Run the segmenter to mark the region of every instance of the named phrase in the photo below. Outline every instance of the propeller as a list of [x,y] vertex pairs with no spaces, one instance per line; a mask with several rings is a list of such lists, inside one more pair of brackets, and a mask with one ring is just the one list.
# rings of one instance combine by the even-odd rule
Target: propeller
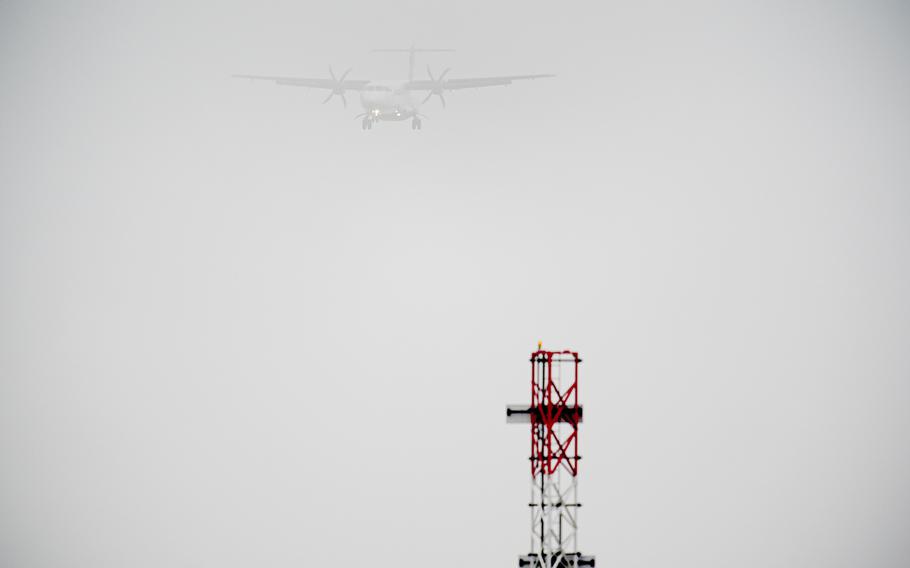
[[344,95],[345,91],[344,84],[345,79],[352,69],[353,68],[349,68],[337,79],[331,66],[329,68],[330,75],[334,83],[335,83],[327,97],[322,102],[323,104],[327,103],[336,95],[340,97],[345,108],[348,106]]
[[429,65],[427,65],[427,72],[430,78],[430,80],[433,84],[430,91],[421,104],[424,104],[430,100],[434,95],[438,95],[443,107],[446,108],[446,102],[443,93],[445,83],[444,79],[450,70],[450,68],[445,69],[439,77],[435,78],[431,70]]

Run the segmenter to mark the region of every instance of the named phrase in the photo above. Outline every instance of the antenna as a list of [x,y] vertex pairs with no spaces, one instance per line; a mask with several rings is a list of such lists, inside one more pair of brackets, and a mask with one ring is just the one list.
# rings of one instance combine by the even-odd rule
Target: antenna
[[413,43],[410,48],[404,49],[374,49],[370,52],[388,52],[409,53],[409,65],[408,80],[413,81],[413,74],[415,66],[415,53],[440,52],[454,52],[454,49],[434,49],[416,48]]
[[519,557],[518,568],[575,568],[595,566],[595,557],[581,554],[577,548],[578,511],[581,506],[577,499],[577,479],[580,461],[578,435],[583,416],[578,394],[579,365],[582,361],[578,353],[569,350],[559,351],[545,351],[539,342],[537,350],[531,354],[531,404],[507,406],[507,423],[530,424],[531,442],[530,468],[531,472],[531,551]]

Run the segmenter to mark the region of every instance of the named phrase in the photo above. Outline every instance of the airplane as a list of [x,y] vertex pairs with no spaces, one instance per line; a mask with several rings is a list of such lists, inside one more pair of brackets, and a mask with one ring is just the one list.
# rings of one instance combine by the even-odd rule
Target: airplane
[[[376,49],[372,52],[409,53],[409,71],[407,81],[383,81],[348,79],[351,67],[337,77],[330,65],[329,70],[330,78],[315,78],[251,75],[233,75],[237,78],[272,81],[278,85],[316,88],[330,91],[322,103],[327,103],[337,95],[347,109],[346,91],[358,91],[364,112],[354,117],[361,118],[362,130],[368,130],[381,121],[405,121],[410,119],[412,130],[422,130],[422,119],[427,118],[419,109],[434,96],[438,96],[443,107],[447,107],[444,92],[466,89],[508,85],[515,81],[554,77],[550,74],[515,75],[505,76],[460,78],[446,79],[450,69],[445,69],[439,76],[435,76],[428,64],[426,69],[429,79],[414,79],[416,53],[453,52],[453,49],[419,49],[412,46],[407,49]],[[428,92],[423,101],[418,102],[417,92]]]

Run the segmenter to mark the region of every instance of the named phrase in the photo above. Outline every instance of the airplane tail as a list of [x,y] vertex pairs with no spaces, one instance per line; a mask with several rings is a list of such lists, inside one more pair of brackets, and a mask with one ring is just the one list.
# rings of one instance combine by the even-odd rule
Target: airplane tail
[[374,49],[370,52],[384,52],[409,53],[409,68],[408,79],[409,81],[413,80],[413,76],[415,65],[415,53],[440,52],[454,52],[454,49],[437,49],[417,48],[412,45],[410,48],[402,49]]

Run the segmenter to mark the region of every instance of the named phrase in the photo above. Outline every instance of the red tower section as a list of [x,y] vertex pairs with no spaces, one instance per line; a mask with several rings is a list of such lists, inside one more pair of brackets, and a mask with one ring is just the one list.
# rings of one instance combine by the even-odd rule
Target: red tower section
[[[553,475],[563,465],[572,476],[578,475],[578,427],[583,412],[578,404],[578,366],[581,361],[577,352],[566,351],[558,352],[538,350],[531,355],[531,408],[535,410],[531,414],[531,460],[532,476],[538,473]],[[562,363],[566,363],[567,378],[563,376]],[[564,425],[568,426],[562,429],[556,425]],[[554,375],[554,363],[558,366]]]

